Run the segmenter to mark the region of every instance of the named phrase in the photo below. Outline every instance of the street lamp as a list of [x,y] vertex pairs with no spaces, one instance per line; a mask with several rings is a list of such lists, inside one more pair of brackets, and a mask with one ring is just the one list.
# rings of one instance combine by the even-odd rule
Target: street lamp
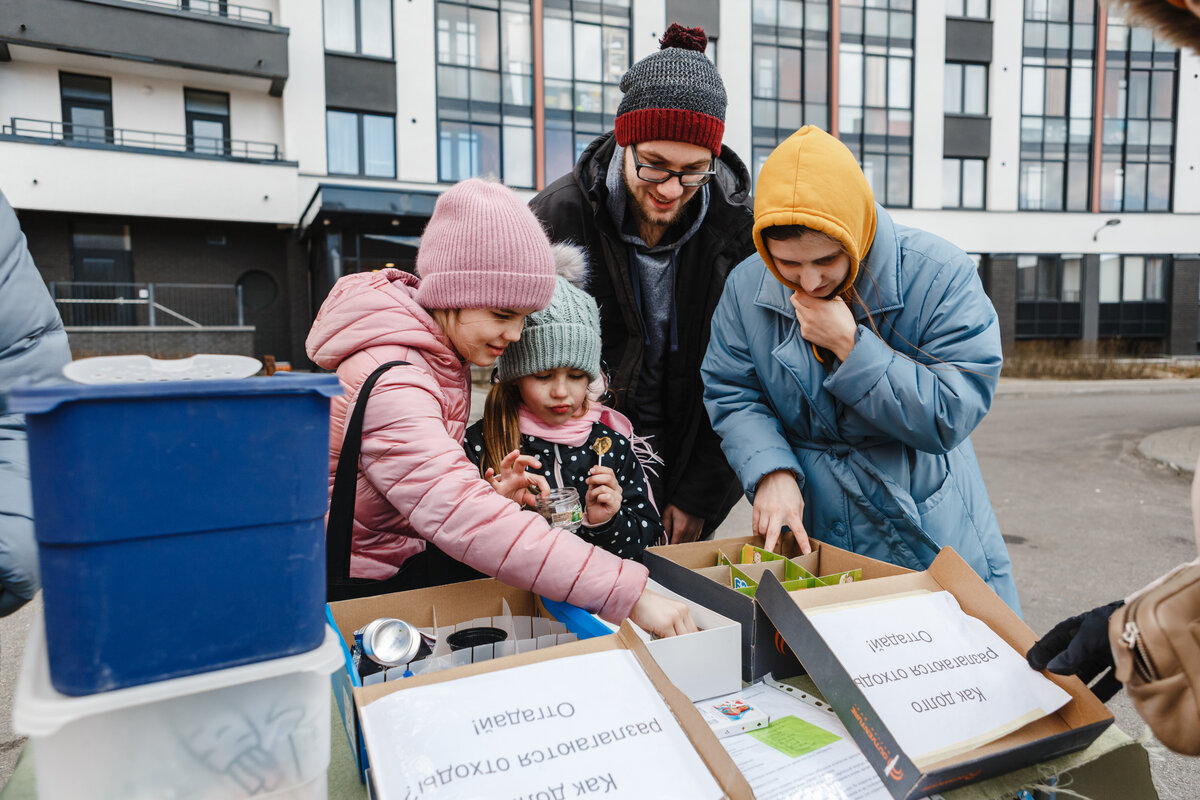
[[1093,234],[1093,242],[1097,241],[1099,233],[1107,227],[1118,225],[1122,222],[1119,218],[1110,218],[1103,223]]

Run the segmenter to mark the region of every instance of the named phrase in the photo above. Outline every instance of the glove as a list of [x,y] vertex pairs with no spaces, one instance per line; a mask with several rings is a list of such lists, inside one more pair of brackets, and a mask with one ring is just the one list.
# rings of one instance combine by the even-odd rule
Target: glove
[[1030,666],[1037,671],[1047,670],[1058,675],[1075,675],[1083,681],[1102,702],[1106,702],[1121,689],[1121,683],[1115,678],[1113,657],[1108,632],[1109,618],[1123,603],[1122,599],[1060,622],[1029,649],[1026,658]]

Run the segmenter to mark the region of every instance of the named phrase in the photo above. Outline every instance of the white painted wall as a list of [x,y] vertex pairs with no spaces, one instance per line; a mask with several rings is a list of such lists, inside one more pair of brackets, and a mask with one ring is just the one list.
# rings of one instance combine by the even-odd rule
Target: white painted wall
[[720,36],[718,44],[718,67],[726,89],[728,104],[723,144],[728,145],[739,155],[749,168],[753,171],[752,146],[752,34],[751,3],[725,0],[720,5]]
[[30,119],[60,121],[62,116],[58,72],[57,68],[47,64],[14,61],[0,63],[0,123],[7,125],[13,117],[21,117]]
[[[1136,253],[1159,252],[1181,253],[1196,252],[1198,243],[1196,231],[1200,230],[1200,214],[1102,214],[1076,213],[936,211],[896,209],[890,211],[897,222],[931,231],[951,241],[967,252],[980,253]],[[1109,218],[1121,219],[1120,225],[1101,228]],[[1097,241],[1092,240],[1098,228]]]
[[[1173,208],[1177,212],[1200,212],[1200,136],[1195,135],[1200,128],[1200,55],[1192,50],[1181,50],[1176,127],[1175,177],[1174,182],[1175,200]],[[1200,235],[1198,235],[1189,252],[1200,250]]]
[[[272,97],[266,93],[241,90],[230,90],[230,138],[278,145],[282,157],[286,158],[282,98]],[[189,88],[206,88],[202,86],[189,86]]]
[[665,32],[667,26],[665,0],[632,0],[632,43],[631,48],[633,63],[660,49],[659,41]]
[[280,25],[279,16],[280,0],[235,0],[236,4],[242,6],[266,10],[272,13],[273,19],[273,24]]
[[941,191],[944,129],[945,0],[923,0],[916,4],[915,15],[913,125],[912,202],[914,208],[937,209],[941,207]]
[[15,208],[64,212],[292,224],[296,223],[297,171],[293,166],[270,165],[13,142],[0,142],[0,183]]
[[435,4],[431,2],[395,2],[394,7],[395,32],[394,36],[397,73],[397,177],[401,180],[436,183],[438,179],[438,145],[436,79],[436,21]]
[[1014,211],[1018,208],[1020,127],[1021,67],[1023,32],[1023,4],[1018,2],[993,2],[993,54],[989,74],[990,92],[988,109],[991,119],[991,154],[987,164],[986,206],[989,210]]
[[160,79],[112,75],[112,118],[114,127],[149,132],[182,135],[186,133],[183,88],[182,84]]
[[[279,24],[289,28],[289,77],[284,89],[283,104],[284,151],[287,159],[297,161],[302,172],[324,174],[326,170],[325,98],[323,19],[321,0],[286,0],[280,9]],[[293,221],[298,217],[305,199],[297,201]]]

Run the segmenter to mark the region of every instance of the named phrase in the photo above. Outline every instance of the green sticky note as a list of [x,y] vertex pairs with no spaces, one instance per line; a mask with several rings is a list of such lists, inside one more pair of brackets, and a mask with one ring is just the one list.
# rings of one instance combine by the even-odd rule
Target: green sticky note
[[838,736],[810,723],[790,715],[777,719],[771,720],[767,728],[751,731],[747,734],[753,737],[791,758],[797,758],[839,740]]

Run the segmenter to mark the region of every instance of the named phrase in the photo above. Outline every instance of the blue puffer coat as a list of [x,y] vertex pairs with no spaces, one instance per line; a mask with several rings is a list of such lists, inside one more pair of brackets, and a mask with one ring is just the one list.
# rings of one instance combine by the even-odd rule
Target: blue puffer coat
[[37,553],[33,530],[28,458],[24,415],[7,413],[5,393],[19,379],[41,380],[61,377],[61,367],[71,360],[67,338],[54,303],[31,258],[14,212],[4,196],[0,193],[0,616],[11,613],[30,599],[39,587]]
[[809,534],[832,545],[915,569],[925,569],[943,545],[952,546],[1015,611],[1020,609],[1009,558],[968,436],[990,408],[1002,361],[998,320],[970,259],[957,247],[927,232],[895,224],[885,210],[878,206],[874,239],[853,283],[865,306],[852,305],[858,324],[856,343],[845,362],[820,363],[800,332],[788,289],[768,269],[760,255],[751,255],[732,272],[713,320],[711,339],[702,369],[706,406],[726,454],[751,500],[759,478],[779,469],[797,474],[805,501],[804,524]]

